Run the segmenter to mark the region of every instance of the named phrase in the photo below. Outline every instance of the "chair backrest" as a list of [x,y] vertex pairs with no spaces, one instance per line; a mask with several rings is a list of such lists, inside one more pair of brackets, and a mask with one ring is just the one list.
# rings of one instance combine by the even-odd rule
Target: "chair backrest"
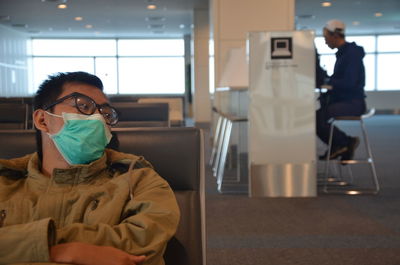
[[111,104],[113,105],[118,102],[128,102],[130,103],[137,102],[138,98],[136,95],[128,94],[129,95],[125,95],[117,94],[119,95],[112,94],[111,95],[107,95],[109,100],[110,100]]
[[112,132],[117,134],[119,143],[119,150],[123,152],[139,155],[143,155],[147,160],[151,162],[155,169],[161,176],[167,180],[174,191],[181,211],[181,218],[178,230],[174,239],[169,242],[165,256],[166,265],[200,265],[205,264],[205,239],[204,184],[203,137],[200,129],[185,127],[173,127],[171,128],[114,128]]
[[19,103],[1,103],[0,106],[0,129],[26,129],[28,128],[29,108],[27,104]]
[[184,114],[183,97],[148,97],[146,98],[139,98],[138,101],[140,103],[167,103],[169,106],[169,115],[171,123],[171,126],[183,126],[184,124]]
[[[158,173],[168,181],[176,196],[181,212],[181,220],[175,237],[169,242],[164,256],[167,265],[205,265],[205,218],[204,195],[204,171],[203,148],[203,137],[200,129],[185,127],[176,127],[174,128],[114,128],[112,133],[117,135],[120,151],[144,156],[153,166]],[[35,151],[35,130],[0,130],[0,158],[10,158],[22,156]]]
[[115,126],[120,127],[169,127],[169,112],[167,103],[151,103],[143,104],[127,102],[117,102],[112,105],[119,111],[119,123]]
[[24,156],[24,155],[32,153],[36,151],[36,147],[35,130],[0,130],[0,159],[7,159]]

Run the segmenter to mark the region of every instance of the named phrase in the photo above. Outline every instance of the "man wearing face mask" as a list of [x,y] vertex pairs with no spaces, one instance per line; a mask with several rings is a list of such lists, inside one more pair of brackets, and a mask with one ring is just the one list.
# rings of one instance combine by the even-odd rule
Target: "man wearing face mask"
[[35,96],[33,119],[37,132],[38,152],[23,157],[9,160],[0,160],[0,264],[25,263],[54,263],[106,265],[115,264],[164,264],[163,255],[167,242],[175,233],[179,219],[179,210],[173,193],[166,181],[162,179],[142,157],[118,152],[105,148],[111,138],[110,127],[118,122],[118,115],[115,109],[109,105],[106,97],[102,91],[103,85],[98,77],[83,72],[62,73],[52,76],[41,85]]

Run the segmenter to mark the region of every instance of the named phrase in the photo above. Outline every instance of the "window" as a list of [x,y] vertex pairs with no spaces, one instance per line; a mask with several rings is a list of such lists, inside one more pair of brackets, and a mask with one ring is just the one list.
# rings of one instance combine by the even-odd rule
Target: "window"
[[382,90],[399,90],[399,72],[398,68],[397,63],[400,59],[400,52],[395,54],[379,54],[377,61],[378,70],[377,75],[378,80],[377,81],[378,87]]
[[[364,58],[364,63],[366,75],[366,81],[365,90],[400,90],[400,85],[397,81],[398,77],[395,62],[400,59],[400,35],[375,35],[373,36],[347,36],[346,40],[350,42],[355,42],[364,48],[366,55]],[[317,37],[315,40],[315,44],[320,56],[320,62],[322,67],[327,71],[330,76],[333,72],[333,68],[336,60],[334,53],[338,50],[332,50],[326,45],[323,37]]]
[[34,93],[42,82],[50,75],[59,72],[83,71],[94,74],[93,59],[91,58],[86,58],[64,57],[33,57],[33,87],[36,89],[32,89],[31,92]]
[[38,56],[116,56],[116,49],[115,40],[110,39],[106,40],[86,39],[33,39],[32,43],[32,47],[33,55]]
[[[130,93],[137,94],[175,94],[184,93],[185,86],[184,77],[184,61],[183,57],[179,58],[156,58],[120,58],[119,63],[119,69],[120,91],[121,94],[126,94]],[[177,74],[175,73],[178,68],[181,73]]]
[[85,71],[97,75],[103,82],[106,94],[183,94],[185,90],[184,45],[183,39],[32,39],[32,66],[33,82],[30,92],[34,93],[47,76],[58,72],[79,71]]
[[183,40],[175,39],[143,39],[139,40],[118,40],[118,51],[120,56],[184,56],[184,44]]

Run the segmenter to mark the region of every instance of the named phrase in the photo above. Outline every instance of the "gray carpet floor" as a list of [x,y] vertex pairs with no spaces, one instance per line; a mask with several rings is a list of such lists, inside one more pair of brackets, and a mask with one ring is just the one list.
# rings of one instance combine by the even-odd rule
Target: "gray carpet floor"
[[[380,180],[381,190],[378,195],[362,195],[358,196],[318,194],[316,198],[250,198],[245,194],[219,194],[216,190],[216,182],[208,165],[206,167],[206,223],[207,245],[207,265],[214,265],[336,265],[400,265],[400,115],[377,115],[367,120],[367,127],[376,164],[377,173]],[[206,162],[209,158],[211,147],[206,131]],[[343,127],[352,134],[356,133],[356,127],[344,124]],[[364,149],[360,147],[355,155],[360,155]]]

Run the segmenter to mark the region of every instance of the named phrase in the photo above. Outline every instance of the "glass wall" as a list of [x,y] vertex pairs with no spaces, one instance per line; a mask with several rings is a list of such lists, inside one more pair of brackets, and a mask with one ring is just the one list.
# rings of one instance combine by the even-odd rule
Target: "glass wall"
[[109,94],[183,94],[185,90],[184,39],[32,39],[32,67],[33,83],[30,89],[31,94],[35,92],[42,81],[46,79],[48,75],[59,72],[78,71],[85,71],[99,76],[104,84],[105,92]]
[[[31,59],[32,69],[32,83],[28,92],[34,93],[42,81],[50,74],[68,71],[84,71],[95,74],[101,78],[104,84],[106,93],[111,94],[184,94],[185,88],[184,39],[32,39],[32,55]],[[364,60],[366,71],[366,90],[400,90],[400,83],[398,79],[397,69],[394,64],[400,57],[400,35],[372,35],[367,36],[347,36],[347,41],[354,42],[363,47],[366,53]],[[328,74],[332,74],[335,61],[335,50],[331,50],[325,43],[323,37],[316,37],[315,44],[321,57],[321,66],[327,70]]]
[[[366,72],[366,90],[400,90],[400,85],[398,71],[395,64],[400,58],[400,35],[379,35],[377,36],[347,36],[346,41],[351,42],[355,42],[364,48],[366,55],[364,58],[364,64]],[[317,37],[315,40],[316,47],[320,56],[321,66],[331,75],[333,72],[334,65],[336,60],[335,54],[337,49],[332,50],[326,45],[323,37]]]

